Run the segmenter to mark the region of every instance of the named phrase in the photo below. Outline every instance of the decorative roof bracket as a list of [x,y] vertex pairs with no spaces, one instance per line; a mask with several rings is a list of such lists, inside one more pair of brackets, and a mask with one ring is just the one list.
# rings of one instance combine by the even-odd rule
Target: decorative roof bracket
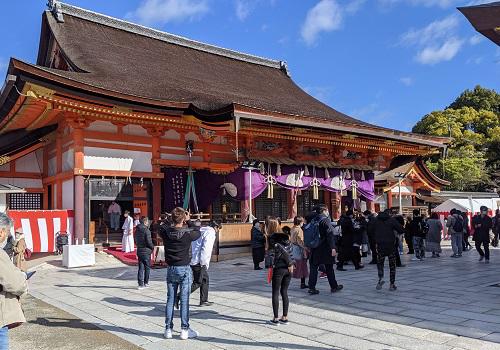
[[64,23],[64,19],[62,10],[61,5],[61,3],[57,0],[48,0],[47,6],[52,13],[56,20],[60,23]]

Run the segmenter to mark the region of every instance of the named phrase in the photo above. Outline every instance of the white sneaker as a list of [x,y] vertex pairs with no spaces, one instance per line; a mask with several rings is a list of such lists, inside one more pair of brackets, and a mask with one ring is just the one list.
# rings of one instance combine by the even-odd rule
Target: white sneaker
[[186,330],[184,329],[181,330],[180,339],[185,340],[189,339],[190,338],[194,338],[198,337],[199,333],[195,331],[190,328]]
[[413,261],[418,261],[421,259],[419,259],[415,257],[414,257],[410,260]]
[[138,286],[137,290],[138,288],[138,290],[142,290],[146,288],[143,286]]
[[164,336],[164,338],[168,339],[172,339],[172,329],[165,329]]
[[145,288],[149,288],[150,287],[149,284],[145,284],[144,287]]

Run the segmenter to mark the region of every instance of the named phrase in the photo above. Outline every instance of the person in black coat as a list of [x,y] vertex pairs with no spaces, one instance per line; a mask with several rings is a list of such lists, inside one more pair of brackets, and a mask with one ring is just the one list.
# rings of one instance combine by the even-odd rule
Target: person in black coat
[[377,264],[376,242],[375,239],[375,232],[374,228],[376,220],[376,216],[368,210],[366,210],[363,214],[365,217],[367,221],[367,228],[366,226],[371,256],[371,260],[368,264]]
[[252,255],[254,266],[254,270],[261,270],[260,263],[264,261],[265,253],[265,247],[266,239],[264,233],[263,234],[262,229],[259,219],[254,219],[253,224],[251,232]]
[[[492,218],[488,214],[488,208],[485,206],[480,206],[480,214],[473,217],[472,221],[472,225],[475,231],[474,236],[475,245],[480,257],[479,262],[485,259],[485,263],[489,263],[490,254],[489,250],[490,236],[490,231],[493,226]],[[481,247],[482,244],[484,247],[484,253]]]
[[145,217],[141,217],[139,221],[141,223],[137,224],[135,237],[137,250],[138,264],[138,281],[139,289],[146,287],[148,287],[149,281],[150,272],[151,264],[151,255],[154,249],[154,245],[152,241],[151,233],[148,227],[150,221]]
[[[272,280],[272,294],[273,318],[270,322],[274,325],[281,323],[284,324],[288,324],[288,317],[289,305],[288,290],[294,269],[294,265],[295,263],[291,256],[292,254],[292,246],[289,234],[282,232],[272,232],[269,238],[269,249],[272,249],[274,254],[274,260]],[[279,319],[279,298],[281,294],[283,305],[283,310],[282,317]],[[279,227],[277,221],[274,227]]]
[[335,278],[335,273],[333,267],[337,253],[337,249],[334,234],[334,229],[330,220],[328,208],[325,206],[318,206],[315,215],[310,221],[315,222],[319,225],[320,236],[321,240],[319,246],[311,249],[309,285],[309,294],[314,295],[320,293],[316,288],[318,273],[318,269],[320,265],[324,265],[326,274],[329,282],[332,293],[337,292],[343,289],[343,285],[338,284]]
[[337,266],[337,270],[341,271],[345,271],[344,267],[344,263],[350,260],[353,262],[356,270],[360,269],[364,267],[361,263],[360,248],[362,241],[362,233],[366,226],[357,219],[354,219],[354,214],[352,210],[348,210],[345,215],[341,217],[339,221],[342,231],[342,237]]
[[383,281],[384,273],[384,269],[385,257],[388,257],[390,270],[390,290],[394,291],[398,288],[395,286],[396,268],[396,253],[395,248],[397,240],[397,233],[402,234],[404,231],[402,227],[395,219],[390,216],[390,211],[386,210],[378,215],[374,225],[376,245],[377,245],[377,267],[379,280],[376,289],[380,290],[385,282]]

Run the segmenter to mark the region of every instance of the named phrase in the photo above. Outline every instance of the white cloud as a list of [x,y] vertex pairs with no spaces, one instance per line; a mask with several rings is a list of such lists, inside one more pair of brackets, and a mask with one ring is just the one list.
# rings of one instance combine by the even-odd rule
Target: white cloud
[[462,47],[464,42],[455,35],[457,29],[459,25],[459,21],[457,15],[451,15],[441,20],[437,20],[420,29],[411,29],[400,37],[400,44],[413,47],[417,47],[418,51],[415,57],[416,61],[422,64],[428,64],[432,65],[444,61],[448,61],[455,57]]
[[407,86],[409,86],[413,85],[414,81],[413,78],[409,77],[402,77],[401,79],[400,77],[400,81],[403,85]]
[[332,92],[332,88],[327,86],[311,86],[303,88],[306,92],[322,102],[327,103],[328,99],[330,96]]
[[417,54],[416,59],[419,63],[433,65],[443,61],[448,61],[455,57],[455,56],[461,48],[463,44],[462,40],[455,38],[451,38],[445,41],[442,45],[438,46],[430,46],[423,49]]
[[482,63],[484,59],[484,58],[480,56],[478,57],[470,58],[465,62],[468,64],[474,64],[478,65]]
[[477,34],[477,35],[472,36],[469,40],[469,44],[473,46],[474,46],[482,42],[484,38],[482,35]]
[[379,4],[385,7],[389,7],[398,4],[405,4],[415,6],[436,7],[446,8],[464,3],[460,0],[378,0]]
[[358,12],[361,8],[366,2],[368,0],[350,0],[348,4],[345,7],[345,12],[351,14]]
[[126,18],[131,18],[147,25],[156,24],[163,24],[171,22],[185,20],[185,19],[192,20],[201,17],[209,11],[207,0],[143,0],[139,7],[134,11],[127,14]]
[[251,2],[247,0],[237,0],[235,4],[235,9],[237,18],[241,21],[244,21],[249,15],[254,8],[254,2]]
[[323,32],[330,32],[339,29],[343,23],[344,15],[349,14],[355,14],[367,0],[352,0],[343,7],[335,0],[321,0],[307,12],[306,18],[301,29],[301,36],[305,43],[310,46],[315,44],[319,35]]

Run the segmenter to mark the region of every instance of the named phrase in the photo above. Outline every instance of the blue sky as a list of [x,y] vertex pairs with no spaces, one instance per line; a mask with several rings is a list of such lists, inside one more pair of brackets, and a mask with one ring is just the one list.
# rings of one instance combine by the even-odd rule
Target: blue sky
[[[477,33],[455,7],[474,3],[484,3],[490,1],[450,0],[126,0],[66,0],[71,4],[112,16],[138,22],[162,30],[201,41],[265,57],[287,61],[294,80],[311,94],[338,110],[371,123],[407,131],[425,114],[445,107],[462,91],[478,84],[500,91],[500,48]],[[45,0],[4,1],[0,15],[0,28],[2,35],[0,50],[0,75],[3,79],[10,56],[35,63],[39,39],[41,13],[45,8]]]

